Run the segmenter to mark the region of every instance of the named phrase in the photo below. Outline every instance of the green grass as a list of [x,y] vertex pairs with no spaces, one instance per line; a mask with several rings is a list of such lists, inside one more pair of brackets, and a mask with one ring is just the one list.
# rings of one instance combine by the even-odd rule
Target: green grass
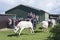
[[47,29],[50,31],[46,32],[42,32],[40,28],[39,30],[39,25],[37,25],[36,32],[35,34],[31,34],[30,30],[28,29],[23,30],[23,31],[20,36],[16,34],[15,36],[15,32],[14,34],[13,30],[4,31],[0,31],[0,40],[48,40],[48,37],[52,36],[51,35],[50,29],[52,28]]
[[60,25],[57,25],[52,29],[49,31],[54,35],[48,39],[50,39],[50,40],[54,39],[52,40],[60,40]]

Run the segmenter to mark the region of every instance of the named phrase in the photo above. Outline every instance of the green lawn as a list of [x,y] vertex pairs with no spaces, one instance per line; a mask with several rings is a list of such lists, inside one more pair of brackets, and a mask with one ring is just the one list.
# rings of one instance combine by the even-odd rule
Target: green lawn
[[0,40],[48,40],[49,38],[52,34],[52,32],[50,32],[51,28],[47,29],[50,31],[46,32],[42,32],[40,28],[39,30],[39,25],[37,25],[36,32],[35,34],[31,34],[29,29],[22,30],[24,31],[22,33],[19,37],[19,35],[14,33],[13,30],[4,31],[0,31]]

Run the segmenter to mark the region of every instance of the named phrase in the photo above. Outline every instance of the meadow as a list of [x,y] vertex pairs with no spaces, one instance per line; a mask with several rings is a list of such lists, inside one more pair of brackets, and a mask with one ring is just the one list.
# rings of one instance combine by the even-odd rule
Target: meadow
[[0,40],[60,40],[59,37],[60,39],[60,25],[58,25],[53,28],[49,27],[48,30],[48,32],[44,32],[40,29],[40,25],[38,24],[34,34],[31,34],[30,30],[28,29],[23,30],[23,31],[19,37],[18,32],[16,35],[13,30],[1,31],[0,32]]

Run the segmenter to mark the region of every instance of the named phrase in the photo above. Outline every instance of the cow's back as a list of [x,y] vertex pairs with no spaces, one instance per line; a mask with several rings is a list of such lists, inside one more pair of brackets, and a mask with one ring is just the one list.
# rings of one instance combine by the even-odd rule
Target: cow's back
[[22,21],[20,22],[19,22],[17,26],[19,26],[21,28],[27,28],[32,27],[32,23],[29,21]]

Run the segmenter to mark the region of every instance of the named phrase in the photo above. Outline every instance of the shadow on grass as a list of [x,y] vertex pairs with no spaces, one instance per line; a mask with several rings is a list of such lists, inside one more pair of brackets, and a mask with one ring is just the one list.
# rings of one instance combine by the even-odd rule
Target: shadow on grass
[[34,31],[35,33],[39,33],[43,31]]
[[7,35],[8,37],[17,36],[28,35],[34,35],[36,34],[31,34],[21,33],[20,35],[18,34],[11,34]]
[[19,34],[9,34],[8,37],[17,36],[19,36]]
[[48,38],[47,40],[60,40],[60,25],[56,25],[55,27],[50,30],[51,34]]

